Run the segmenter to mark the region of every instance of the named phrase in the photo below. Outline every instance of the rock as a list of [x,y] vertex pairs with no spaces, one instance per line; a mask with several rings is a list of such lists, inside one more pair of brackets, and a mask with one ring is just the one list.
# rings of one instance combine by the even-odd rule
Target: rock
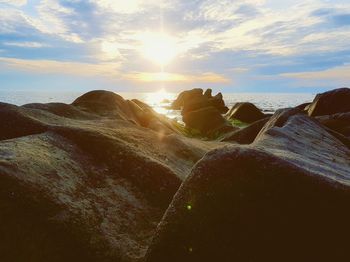
[[169,135],[151,130],[128,120],[133,119],[137,122],[146,107],[133,104],[112,93],[99,91],[90,93],[76,100],[73,105],[53,104],[33,104],[20,107],[4,104],[0,105],[0,210],[0,247],[2,261],[23,261],[50,262],[69,261],[134,262],[142,260],[153,236],[157,225],[182,181],[189,173],[192,167],[206,152],[222,145],[214,142],[209,143],[186,138],[173,133]]
[[322,94],[318,94],[309,108],[308,111],[309,116],[313,116],[313,117],[317,116],[330,115],[340,113],[350,112],[350,88],[342,88],[329,91]]
[[266,117],[264,113],[253,104],[244,102],[245,103],[238,103],[234,106],[230,110],[226,115],[227,120],[228,119],[236,119],[246,123],[252,123],[256,121],[260,120]]
[[182,116],[188,112],[202,108],[212,106],[216,108],[222,114],[227,113],[228,109],[225,105],[222,94],[220,93],[213,97],[211,89],[206,90],[204,94],[202,89],[192,89],[194,90],[185,91],[181,93],[178,97],[173,103],[171,107],[173,109],[178,110],[182,109]]
[[[227,122],[217,109],[213,107],[206,107],[197,110],[188,112],[183,116],[183,120],[187,127],[198,130],[205,135],[209,135],[224,129],[230,127]],[[231,131],[234,128],[232,127]]]
[[186,100],[181,111],[181,113],[183,116],[188,113],[192,111],[212,106],[211,105],[211,103],[210,103],[208,98],[204,96],[199,96],[201,97],[197,97],[190,100]]
[[131,119],[135,120],[131,110],[128,105],[127,101],[120,96],[110,91],[99,90],[97,91],[92,91],[85,94],[76,99],[72,104],[74,106],[82,109],[89,113],[93,113],[104,116],[112,116],[112,115],[116,118],[127,120],[125,119]]
[[212,89],[207,89],[204,94],[204,96],[208,98],[212,98]]
[[197,88],[192,90],[184,92],[179,95],[178,99],[174,101],[173,106],[175,103],[175,108],[182,108],[181,113],[183,117],[183,121],[186,125],[186,127],[197,130],[205,136],[210,136],[217,132],[228,132],[233,130],[234,128],[225,120],[221,114],[227,112],[228,108],[226,107],[221,93],[220,93],[214,97],[212,95],[212,89],[207,89],[203,96],[203,91],[199,92]]
[[338,113],[338,114],[322,116],[316,117],[317,120],[324,125],[333,130],[344,135],[345,136],[350,137],[350,112],[346,113]]
[[268,117],[261,120],[257,121],[242,129],[239,129],[231,132],[225,135],[221,140],[221,141],[226,142],[235,142],[241,144],[249,144],[253,143],[256,137],[264,126],[269,120],[270,118]]
[[300,105],[295,107],[295,108],[300,110],[303,111],[308,111],[309,108],[312,103],[304,103]]
[[2,103],[0,103],[0,114],[1,118],[0,119],[1,123],[0,134],[0,140],[4,140],[13,138],[18,137],[32,135],[41,133],[47,131],[47,126],[44,124],[38,121],[34,118],[27,115],[25,111],[13,105]]
[[185,103],[185,101],[186,101],[199,97],[203,96],[203,89],[196,88],[196,89],[189,90],[181,92],[178,96],[176,100],[172,103],[171,108],[175,110],[181,110]]
[[274,115],[250,146],[241,146],[235,145],[215,150],[207,154],[194,168],[174,197],[158,228],[152,244],[148,251],[146,262],[227,261],[267,261],[271,262],[288,261],[348,261],[350,257],[347,246],[347,241],[350,231],[348,224],[350,217],[349,207],[350,199],[350,150],[328,132],[316,121],[296,111],[281,111]]

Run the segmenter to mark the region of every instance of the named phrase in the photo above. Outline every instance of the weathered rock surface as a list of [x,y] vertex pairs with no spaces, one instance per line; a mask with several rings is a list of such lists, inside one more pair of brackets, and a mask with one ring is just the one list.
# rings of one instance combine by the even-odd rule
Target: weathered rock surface
[[[118,261],[125,262],[142,260],[159,221],[177,189],[192,167],[206,152],[221,145],[217,143],[199,141],[183,137],[172,131],[171,125],[160,116],[147,109],[141,102],[128,101],[113,93],[102,91],[88,93],[76,100],[73,105],[55,104],[32,104],[19,107],[6,104],[0,105],[0,231],[0,251],[2,261],[33,261],[37,262],[66,261]],[[147,119],[158,121],[160,127],[152,129],[143,127],[152,125]]]
[[350,112],[350,88],[340,88],[317,95],[312,104],[309,106],[308,113],[311,116],[317,116],[330,115],[339,113]]
[[197,164],[176,194],[166,213],[158,227],[157,233],[148,252],[147,262],[167,261],[172,262],[185,261],[288,261],[346,261],[350,259],[347,245],[350,228],[348,224],[350,217],[349,205],[350,201],[350,150],[316,121],[303,114],[298,110],[277,112],[265,126],[250,146],[233,145],[210,152]]
[[252,123],[260,120],[267,117],[266,116],[266,115],[252,103],[242,102],[244,103],[238,103],[233,106],[226,115],[226,118],[230,120],[231,119],[236,119],[246,123]]

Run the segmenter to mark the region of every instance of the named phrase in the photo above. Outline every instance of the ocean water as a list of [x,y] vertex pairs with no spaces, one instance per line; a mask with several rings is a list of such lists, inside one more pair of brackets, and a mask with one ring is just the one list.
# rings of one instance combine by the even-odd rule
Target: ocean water
[[[290,94],[284,93],[225,93],[223,94],[226,105],[230,108],[237,102],[249,102],[253,103],[262,110],[266,112],[272,113],[281,108],[293,107],[306,102],[311,102],[315,96],[315,94],[307,93],[294,93]],[[53,102],[72,103],[74,100],[85,92],[53,92],[17,91],[10,91],[0,90],[0,102],[8,103],[18,105],[22,105],[30,103],[49,103]],[[163,92],[149,93],[127,93],[119,92],[117,93],[127,99],[138,99],[150,105],[158,112],[174,119],[181,120],[181,117],[179,111],[166,109],[177,96],[177,93],[167,93]]]

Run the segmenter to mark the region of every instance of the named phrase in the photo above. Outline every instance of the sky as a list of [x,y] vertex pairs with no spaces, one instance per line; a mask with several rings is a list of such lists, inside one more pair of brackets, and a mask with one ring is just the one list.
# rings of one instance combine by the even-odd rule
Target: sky
[[350,0],[183,0],[0,0],[0,90],[42,90],[49,91],[105,89],[127,92],[153,92],[162,88],[174,92],[195,87],[210,88],[224,92],[260,92],[313,93],[350,85]]

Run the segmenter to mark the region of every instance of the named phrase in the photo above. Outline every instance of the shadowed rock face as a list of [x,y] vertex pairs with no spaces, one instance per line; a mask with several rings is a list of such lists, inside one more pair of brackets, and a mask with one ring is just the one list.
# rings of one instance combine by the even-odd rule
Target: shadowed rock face
[[261,120],[255,122],[244,128],[237,130],[231,132],[226,134],[225,135],[221,140],[221,141],[228,142],[235,142],[241,144],[249,144],[253,143],[256,137],[264,126],[269,121],[269,117],[268,117]]
[[223,117],[218,110],[213,107],[206,107],[197,110],[186,113],[183,117],[183,120],[187,127],[194,129],[199,130],[202,134],[211,136],[213,134],[217,132],[221,133],[222,132],[234,130],[235,128],[230,125]]
[[318,94],[311,105],[309,106],[308,111],[309,116],[313,116],[313,117],[317,116],[330,115],[339,113],[350,112],[350,88],[342,88],[329,91],[322,94]]
[[230,109],[230,111],[226,114],[226,118],[229,119],[236,119],[246,123],[252,123],[256,121],[258,121],[264,118],[267,118],[265,114],[261,112],[261,110],[257,108],[254,104],[250,103],[237,103],[234,107]]
[[317,120],[325,126],[347,137],[350,137],[350,112],[346,112],[348,113],[340,113],[333,115],[331,115],[316,117]]
[[261,131],[251,146],[231,146],[215,150],[209,153],[196,165],[175,196],[158,228],[156,236],[148,252],[147,262],[170,261],[270,261],[346,261],[350,259],[350,255],[347,250],[347,239],[350,232],[348,225],[350,214],[348,206],[350,202],[350,150],[313,119],[292,110],[277,112]]
[[[193,166],[206,152],[220,145],[216,143],[206,143],[182,137],[172,130],[170,123],[151,111],[140,102],[130,102],[110,92],[100,91],[90,93],[76,100],[73,105],[55,104],[33,104],[20,107],[4,104],[0,108],[0,203],[2,212],[0,214],[0,251],[3,261],[31,261],[35,262],[68,261],[139,261],[143,258],[158,223],[176,191]],[[145,128],[145,114],[150,120],[146,125],[151,126],[151,121],[159,121],[160,129]],[[164,132],[166,126],[169,133]]]
[[222,115],[228,111],[228,109],[225,105],[222,94],[220,93],[215,96],[212,96],[212,89],[207,89],[203,95],[203,89],[192,89],[194,90],[185,91],[179,94],[177,98],[172,104],[172,108],[179,110],[181,109],[181,113],[183,117],[183,122],[190,128],[200,132],[202,135],[211,137],[216,133],[232,131],[234,129],[225,119]]
[[177,110],[181,110],[185,103],[185,101],[191,100],[203,96],[203,89],[201,89],[197,88],[197,89],[188,90],[180,93],[175,101],[171,104],[172,109]]

